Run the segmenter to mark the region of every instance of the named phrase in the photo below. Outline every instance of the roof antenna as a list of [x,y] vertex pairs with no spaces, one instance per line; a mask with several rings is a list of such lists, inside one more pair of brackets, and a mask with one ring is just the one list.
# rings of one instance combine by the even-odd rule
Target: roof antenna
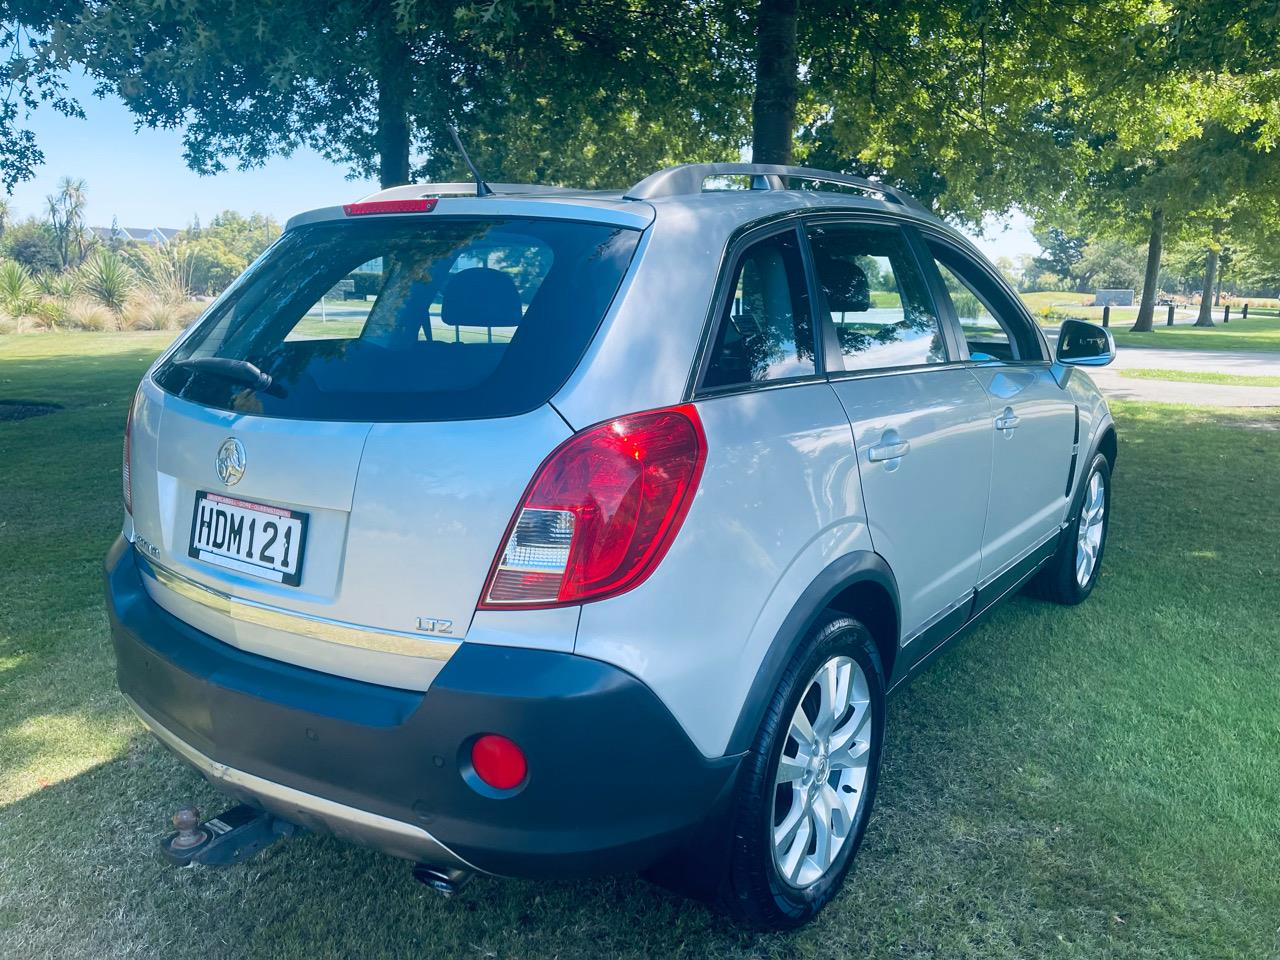
[[476,196],[481,197],[491,195],[493,191],[484,180],[460,140],[458,132],[455,126],[448,124],[447,128],[455,145],[474,178],[476,182]]

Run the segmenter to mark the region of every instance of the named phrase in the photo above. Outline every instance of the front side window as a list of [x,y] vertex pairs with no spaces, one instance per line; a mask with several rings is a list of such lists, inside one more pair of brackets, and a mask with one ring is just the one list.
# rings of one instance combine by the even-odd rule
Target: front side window
[[746,249],[736,262],[728,301],[722,310],[702,387],[716,389],[815,375],[816,369],[812,320],[798,238],[790,231],[760,241]]
[[948,245],[931,241],[929,245],[966,342],[971,359],[978,361],[1035,361],[1044,359],[1040,340],[1031,323],[1014,305],[995,280],[976,264]]
[[823,303],[820,308],[830,315],[846,372],[943,364],[948,360],[942,328],[913,255],[902,232],[891,226],[820,224],[809,227],[815,274]]
[[[640,233],[607,225],[536,219],[440,219],[426,218],[323,222],[288,232],[208,315],[155,375],[161,388],[197,403],[248,414],[304,419],[391,421],[511,417],[548,401],[579,361],[614,296],[636,248]],[[270,378],[254,383],[253,369]]]
[[1003,324],[987,307],[976,291],[949,267],[939,262],[938,267],[966,341],[971,359],[978,361],[1002,360],[1009,361],[1017,359],[1016,348]]

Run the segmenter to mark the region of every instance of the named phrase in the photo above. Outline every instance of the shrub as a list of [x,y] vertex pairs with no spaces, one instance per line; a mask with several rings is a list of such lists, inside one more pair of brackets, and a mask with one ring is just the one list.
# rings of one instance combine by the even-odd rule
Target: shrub
[[39,289],[26,268],[21,264],[11,260],[0,261],[0,309],[14,318],[20,318],[31,313],[39,294]]
[[181,241],[158,246],[140,246],[130,253],[141,274],[145,285],[155,297],[167,303],[178,304],[190,299],[192,292],[193,255],[190,245]]
[[127,330],[176,330],[185,328],[202,312],[203,304],[188,300],[172,302],[149,291],[134,294],[120,318],[121,328]]
[[79,282],[86,293],[93,299],[117,315],[123,312],[131,294],[137,286],[137,276],[117,253],[107,249],[97,249],[78,269]]
[[35,281],[40,291],[46,296],[65,301],[69,300],[76,296],[79,291],[79,281],[75,274],[71,272],[59,273],[47,272],[36,275]]
[[51,297],[41,296],[36,299],[30,312],[31,316],[50,328],[55,328],[65,323],[67,308],[67,301]]
[[101,331],[115,328],[117,324],[114,314],[99,302],[80,295],[67,302],[64,321],[67,327],[80,330]]

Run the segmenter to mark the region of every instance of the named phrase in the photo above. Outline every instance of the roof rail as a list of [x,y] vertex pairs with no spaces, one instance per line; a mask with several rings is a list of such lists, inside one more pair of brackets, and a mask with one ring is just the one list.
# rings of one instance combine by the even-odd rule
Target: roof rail
[[[408,199],[415,199],[427,197],[460,196],[473,197],[477,196],[475,181],[469,182],[427,182],[408,184],[386,188],[362,198],[360,202]],[[580,193],[571,188],[534,184],[488,183],[494,195]]]
[[631,187],[624,195],[625,199],[644,200],[701,193],[707,178],[727,176],[751,176],[753,190],[787,190],[783,178],[795,178],[852,187],[881,197],[886,201],[923,210],[927,209],[907,193],[884,184],[864,178],[812,168],[785,165],[732,162],[716,163],[695,163],[672,166],[652,174]]

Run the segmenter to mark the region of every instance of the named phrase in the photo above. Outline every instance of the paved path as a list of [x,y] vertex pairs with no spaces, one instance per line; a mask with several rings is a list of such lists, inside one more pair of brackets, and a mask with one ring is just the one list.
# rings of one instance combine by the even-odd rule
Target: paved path
[[[1159,347],[1118,346],[1116,360],[1109,367],[1086,370],[1109,398],[1211,406],[1250,407],[1255,406],[1280,406],[1280,387],[1240,386],[1131,378],[1122,375],[1121,370],[1147,368],[1200,372],[1217,372],[1256,376],[1280,376],[1280,352],[1246,352],[1157,348]],[[1051,348],[1057,341],[1057,330],[1045,329]]]
[[1095,381],[1105,394],[1116,399],[1131,399],[1213,406],[1280,406],[1280,387],[1268,387],[1212,384],[1131,378],[1120,374],[1125,369],[1166,369],[1197,372],[1217,372],[1256,376],[1280,376],[1280,352],[1241,352],[1167,349],[1125,346],[1118,349],[1116,360],[1108,367],[1093,371]]

